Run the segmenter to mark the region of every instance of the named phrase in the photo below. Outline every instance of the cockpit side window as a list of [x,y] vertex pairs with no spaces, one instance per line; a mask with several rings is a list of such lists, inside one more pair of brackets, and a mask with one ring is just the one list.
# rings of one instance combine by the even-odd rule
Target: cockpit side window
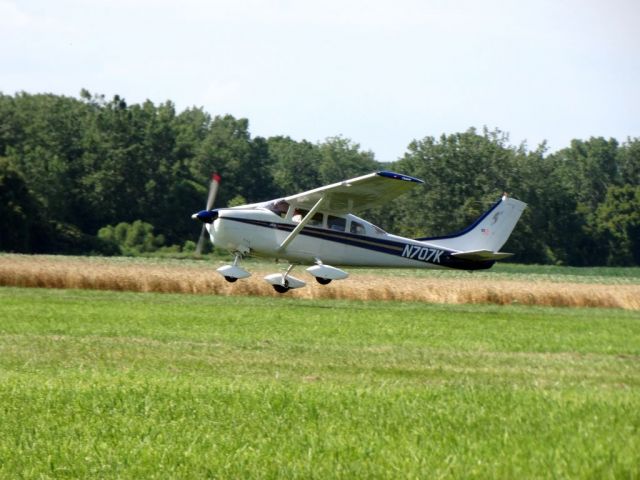
[[[317,213],[308,221],[307,226],[313,226],[322,227],[324,218],[322,213]],[[302,219],[306,217],[309,212],[308,210],[296,208],[292,217],[292,221],[298,223],[302,221]]]
[[344,232],[346,228],[346,220],[345,218],[329,215],[328,218],[327,225],[329,229]]
[[297,222],[295,223],[300,223],[304,217],[308,214],[308,210],[307,210],[296,208],[293,213],[292,217],[292,221]]

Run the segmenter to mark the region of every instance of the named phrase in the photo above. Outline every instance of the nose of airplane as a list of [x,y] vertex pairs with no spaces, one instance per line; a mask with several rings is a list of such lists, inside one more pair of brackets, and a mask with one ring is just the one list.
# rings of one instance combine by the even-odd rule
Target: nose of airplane
[[193,214],[191,218],[209,224],[216,220],[218,216],[218,210],[203,210],[194,214]]

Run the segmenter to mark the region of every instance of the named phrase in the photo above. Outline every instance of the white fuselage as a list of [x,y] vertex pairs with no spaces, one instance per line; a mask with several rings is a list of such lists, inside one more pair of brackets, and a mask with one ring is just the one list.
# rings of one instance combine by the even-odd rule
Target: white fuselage
[[281,244],[298,224],[291,216],[283,217],[265,208],[242,208],[220,209],[216,220],[208,227],[212,242],[218,247],[235,252],[250,253],[261,256],[283,259],[299,264],[313,264],[319,262],[334,265],[409,268],[489,268],[493,262],[484,265],[472,264],[450,256],[455,250],[442,248],[438,245],[389,234],[360,218],[354,215],[332,215],[324,213],[318,216],[323,219],[314,225],[307,224],[284,249],[280,249]]

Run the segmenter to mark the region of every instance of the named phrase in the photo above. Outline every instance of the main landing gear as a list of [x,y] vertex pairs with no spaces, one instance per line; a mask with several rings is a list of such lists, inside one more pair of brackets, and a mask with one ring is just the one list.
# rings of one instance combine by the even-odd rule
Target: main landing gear
[[271,284],[276,292],[281,293],[285,293],[292,289],[304,287],[306,284],[305,282],[289,274],[294,267],[294,265],[289,265],[285,273],[280,274],[278,273],[265,276],[264,279],[267,283]]
[[[271,284],[275,291],[282,294],[287,292],[292,289],[301,288],[307,285],[304,281],[291,275],[294,265],[290,264],[284,272],[271,274],[264,277],[264,279],[267,283]],[[340,280],[348,277],[348,273],[333,266],[325,265],[317,258],[315,265],[306,269],[307,272],[313,276],[320,285],[327,285],[333,280]],[[217,272],[221,274],[227,282],[234,283],[239,279],[248,278],[251,274],[247,271],[238,265],[240,260],[246,252],[236,251],[233,265],[226,265],[217,269]]]
[[[315,265],[306,269],[309,274],[313,275],[318,283],[322,285],[327,285],[333,280],[340,280],[348,277],[348,273],[338,268],[323,264],[318,258]],[[285,293],[293,288],[299,288],[305,286],[305,282],[290,275],[291,270],[295,267],[290,265],[284,274],[274,274],[266,276],[264,280],[272,285],[276,292],[281,293]]]

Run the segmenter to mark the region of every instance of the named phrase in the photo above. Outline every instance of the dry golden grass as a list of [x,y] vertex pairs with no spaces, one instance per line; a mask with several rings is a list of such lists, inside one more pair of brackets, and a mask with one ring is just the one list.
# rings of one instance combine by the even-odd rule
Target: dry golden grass
[[[607,307],[640,310],[640,285],[611,285],[576,283],[475,278],[404,277],[400,278],[355,272],[349,279],[321,287],[304,272],[296,275],[308,282],[308,287],[285,294],[296,298],[329,299],[415,301],[432,303],[471,304],[513,304],[578,307]],[[266,271],[255,271],[251,278],[230,284],[215,272],[216,265],[209,263],[182,265],[175,262],[143,262],[95,258],[16,255],[0,255],[0,286],[93,289],[124,291],[234,295],[279,296],[262,278]],[[268,273],[276,271],[273,266]]]

